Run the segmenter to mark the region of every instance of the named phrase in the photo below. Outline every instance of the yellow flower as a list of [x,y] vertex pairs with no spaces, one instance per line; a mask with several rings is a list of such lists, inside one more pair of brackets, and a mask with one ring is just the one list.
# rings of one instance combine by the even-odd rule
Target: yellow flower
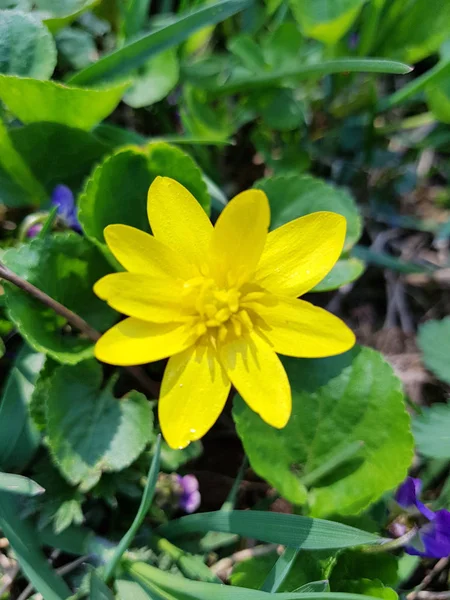
[[297,357],[322,357],[339,354],[351,348],[355,341],[354,334],[341,320],[324,310],[297,298],[315,286],[331,269],[340,255],[344,242],[346,223],[344,217],[331,212],[318,212],[296,219],[269,233],[270,210],[266,195],[261,190],[249,190],[238,195],[226,206],[214,227],[197,201],[181,184],[167,177],[158,177],[149,188],[147,210],[154,236],[126,225],[110,225],[104,230],[108,247],[127,272],[108,274],[95,284],[93,291],[113,308],[129,317],[109,329],[96,344],[95,355],[101,361],[115,365],[137,365],[170,357],[163,378],[159,403],[159,420],[165,440],[172,448],[181,448],[200,438],[211,428],[223,409],[232,383],[252,409],[273,427],[284,428],[291,414],[291,391],[284,368],[276,353]]

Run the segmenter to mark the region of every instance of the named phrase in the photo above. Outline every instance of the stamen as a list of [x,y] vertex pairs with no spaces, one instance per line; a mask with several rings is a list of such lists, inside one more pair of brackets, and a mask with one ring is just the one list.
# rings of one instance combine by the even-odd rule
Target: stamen
[[228,334],[227,328],[223,325],[221,325],[219,329],[219,335],[218,333],[219,340],[220,342],[224,342],[227,336],[227,332]]
[[238,316],[240,319],[242,323],[249,331],[253,331],[253,324],[246,310],[240,310],[238,314]]
[[[252,309],[265,294],[259,291],[251,291],[247,294],[241,292],[236,285],[231,285],[226,289],[218,289],[216,282],[210,277],[196,277],[184,283],[183,295],[186,299],[186,308],[190,313],[190,318],[194,319],[192,327],[193,334],[198,338],[206,334],[211,337],[211,343],[224,342],[230,332],[237,338],[242,336],[244,330],[252,330],[254,326],[252,320],[253,311],[248,312],[246,308]],[[226,279],[236,278],[236,274],[229,274]]]
[[242,335],[242,325],[238,318],[232,318],[232,325],[236,336],[239,337]]

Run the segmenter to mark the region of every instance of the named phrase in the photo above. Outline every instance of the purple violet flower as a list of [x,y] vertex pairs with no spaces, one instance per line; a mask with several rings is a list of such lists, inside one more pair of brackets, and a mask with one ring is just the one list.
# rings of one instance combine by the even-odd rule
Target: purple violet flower
[[77,231],[81,231],[81,227],[77,218],[76,207],[73,194],[71,190],[67,186],[60,184],[53,189],[51,201],[52,206],[57,206],[57,214],[67,227]]
[[[59,219],[65,226],[78,232],[81,232],[81,227],[77,218],[76,207],[74,197],[71,191],[67,186],[61,184],[56,186],[53,190],[51,198],[51,206],[58,208],[56,213]],[[29,227],[26,233],[27,237],[33,238],[39,234],[43,226],[42,221]],[[46,217],[45,212],[42,216]]]
[[26,234],[27,237],[31,238],[35,237],[39,234],[43,227],[42,223],[36,223],[27,229]]
[[181,476],[177,475],[177,481],[182,490],[179,500],[179,507],[187,513],[193,513],[200,505],[201,498],[200,494],[198,481],[196,477],[192,475]]
[[[421,515],[424,517],[419,524],[417,535],[410,544],[405,546],[406,553],[431,558],[443,558],[450,555],[450,512],[444,509],[439,510],[435,512],[424,505],[419,499],[422,483],[419,479],[408,477],[398,489],[395,498],[397,503],[414,517]],[[406,533],[407,529],[405,525],[397,523],[397,529],[396,533],[400,535]]]

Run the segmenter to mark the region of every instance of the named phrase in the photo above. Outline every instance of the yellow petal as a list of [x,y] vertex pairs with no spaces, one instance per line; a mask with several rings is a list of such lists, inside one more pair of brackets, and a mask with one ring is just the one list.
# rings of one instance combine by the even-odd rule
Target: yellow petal
[[298,297],[311,289],[324,278],[334,265],[340,256],[344,243],[346,228],[346,221],[343,216],[330,212],[316,212],[292,221],[269,233],[267,240],[255,277],[257,283],[276,294]]
[[182,448],[186,446],[192,441],[199,439],[211,428],[223,410],[230,388],[230,382],[212,349],[206,346],[194,346],[177,355],[171,357],[167,365],[162,384],[159,402],[159,419],[163,435],[170,447],[175,448]]
[[170,277],[188,279],[195,274],[192,268],[186,260],[172,249],[159,241],[149,234],[130,226],[118,224],[107,226],[104,231],[105,240],[110,250],[122,266],[128,271],[136,273],[144,273],[156,277]]
[[95,355],[98,360],[112,365],[127,366],[143,364],[159,360],[180,352],[192,344],[191,328],[186,325],[180,325],[179,323],[163,324],[152,323],[134,318],[127,318],[109,329],[97,342],[95,348]]
[[212,272],[220,285],[238,285],[247,280],[255,271],[266,241],[270,218],[270,210],[268,200],[264,192],[260,190],[249,190],[239,194],[229,202],[217,220],[211,242],[210,261]]
[[182,321],[184,316],[182,308],[181,297],[183,286],[181,282],[172,278],[156,278],[136,273],[123,272],[110,274],[97,281],[94,287],[94,291],[102,300],[106,300],[111,307],[125,315],[148,321],[159,323],[178,321]]
[[291,392],[289,382],[283,366],[275,352],[257,333],[253,332],[226,344],[221,348],[219,357],[231,382],[252,410],[259,414],[265,422],[274,427],[281,428],[285,426],[289,419],[291,412]]
[[154,236],[159,240],[174,249],[186,259],[198,266],[204,264],[208,251],[213,230],[212,224],[201,206],[187,189],[175,180],[167,177],[157,177],[150,187],[148,194],[147,210],[150,223]]
[[275,306],[265,306],[258,309],[258,313],[269,327],[262,332],[273,345],[275,351],[281,354],[295,357],[316,358],[337,355],[350,349],[355,344],[355,336],[343,321],[327,311],[302,300],[286,298],[280,298]]

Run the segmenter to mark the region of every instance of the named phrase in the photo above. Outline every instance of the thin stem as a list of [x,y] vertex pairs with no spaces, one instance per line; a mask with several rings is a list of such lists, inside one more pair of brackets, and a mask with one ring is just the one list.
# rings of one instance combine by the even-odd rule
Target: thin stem
[[412,529],[402,536],[396,539],[389,539],[383,543],[377,545],[369,546],[362,546],[361,550],[366,553],[377,553],[389,551],[397,549],[402,547],[406,545],[416,536],[418,532],[418,528],[414,527]]
[[104,576],[105,583],[108,583],[112,577],[116,568],[121,560],[124,554],[132,542],[148,511],[151,505],[155,491],[159,471],[161,447],[161,436],[158,434],[154,448],[154,455],[150,465],[146,484],[138,511],[131,525],[116,547],[113,555],[105,567]]
[[[95,343],[101,337],[100,333],[89,325],[84,319],[63,305],[29,282],[23,279],[0,262],[0,278],[10,282],[27,293],[64,318],[67,322],[78,330]],[[155,397],[158,397],[159,386],[147,376],[141,368],[136,366],[125,368],[140,384],[148,393]]]

